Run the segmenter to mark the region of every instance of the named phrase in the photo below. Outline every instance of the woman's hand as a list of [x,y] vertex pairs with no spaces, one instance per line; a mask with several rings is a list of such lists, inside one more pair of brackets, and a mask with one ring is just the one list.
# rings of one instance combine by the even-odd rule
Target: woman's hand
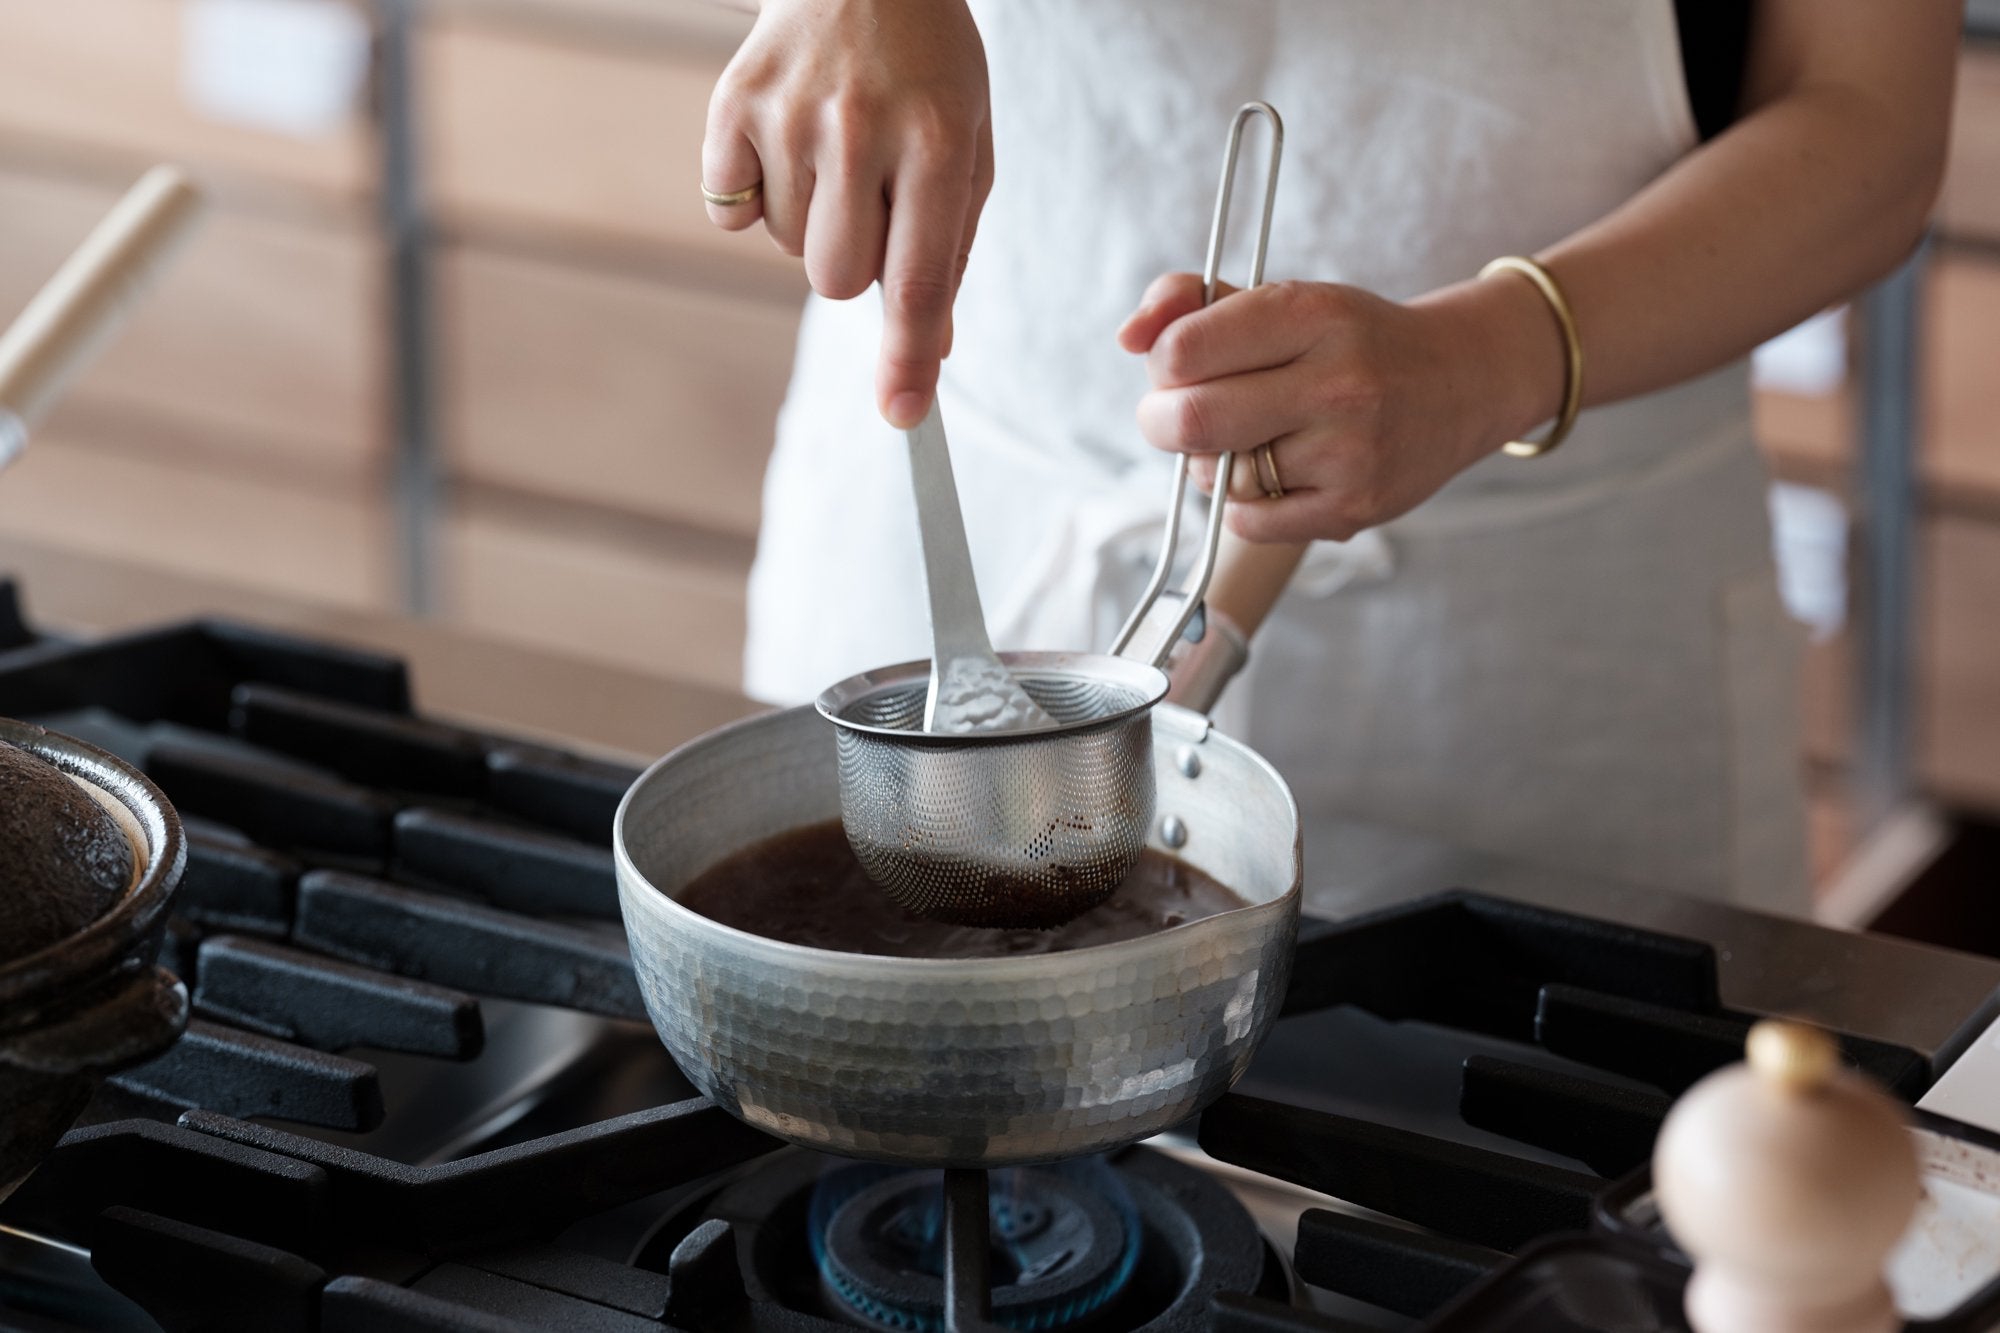
[[[1235,452],[1230,498],[1229,525],[1240,536],[1260,543],[1346,538],[1408,512],[1465,468],[1553,413],[1565,376],[1560,330],[1535,289],[1511,275],[1457,285],[1408,304],[1398,304],[1351,286],[1285,281],[1223,296],[1202,309],[1200,276],[1174,273],[1157,280],[1117,336],[1126,351],[1145,354],[1152,388],[1137,408],[1142,434],[1159,449],[1190,454],[1192,471],[1204,489],[1212,489],[1216,453]],[[1284,498],[1268,499],[1251,451],[1269,442]]]
[[986,63],[980,37],[963,0],[767,0],[751,33],[721,76],[710,102],[702,165],[704,186],[721,194],[762,183],[761,198],[737,206],[708,205],[711,220],[728,230],[747,228],[761,217],[774,243],[787,254],[804,256],[808,279],[821,295],[846,300],[881,279],[886,318],[877,379],[878,405],[893,425],[913,427],[926,413],[951,336],[950,310],[993,176]]

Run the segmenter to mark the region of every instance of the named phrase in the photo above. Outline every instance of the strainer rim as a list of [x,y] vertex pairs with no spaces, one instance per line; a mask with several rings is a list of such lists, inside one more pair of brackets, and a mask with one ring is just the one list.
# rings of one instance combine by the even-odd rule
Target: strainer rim
[[1083,652],[1011,651],[996,654],[1005,665],[1019,674],[1086,677],[1134,691],[1137,701],[1126,707],[1085,720],[1003,731],[960,733],[930,733],[866,723],[841,715],[862,701],[885,690],[929,682],[930,659],[919,659],[871,669],[845,678],[822,691],[813,705],[823,718],[844,730],[921,746],[987,746],[1082,733],[1117,725],[1149,712],[1165,698],[1170,683],[1165,672],[1149,664],[1113,655]]

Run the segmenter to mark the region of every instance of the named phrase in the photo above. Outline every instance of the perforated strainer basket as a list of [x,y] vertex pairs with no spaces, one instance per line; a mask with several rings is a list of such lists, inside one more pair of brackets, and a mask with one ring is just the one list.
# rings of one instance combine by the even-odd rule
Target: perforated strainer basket
[[851,678],[823,694],[819,710],[836,722],[843,824],[850,844],[865,870],[892,898],[926,916],[967,925],[1029,927],[1058,925],[1108,897],[1136,861],[1150,825],[1154,801],[1150,713],[1167,689],[1165,674],[1145,663],[1088,654],[1012,653],[1001,659],[1059,727],[1039,732],[936,734],[921,731],[929,664],[920,660]]
[[[1161,553],[1148,587],[1109,653],[1002,653],[999,658],[1054,722],[1042,727],[978,732],[926,732],[923,719],[931,663],[918,660],[849,677],[822,693],[817,710],[836,725],[842,820],[850,844],[867,873],[897,902],[926,917],[967,925],[1018,928],[1058,926],[1108,899],[1131,870],[1145,845],[1155,811],[1150,711],[1167,693],[1164,661],[1200,611],[1221,538],[1233,456],[1220,454],[1202,547],[1179,588],[1169,590],[1187,478],[1187,456],[1177,455]],[[1248,287],[1261,283],[1282,144],[1282,122],[1268,105],[1257,101],[1241,107],[1232,123],[1213,217],[1205,272],[1205,301],[1214,297],[1241,137],[1249,120],[1262,115],[1272,126],[1261,213]]]

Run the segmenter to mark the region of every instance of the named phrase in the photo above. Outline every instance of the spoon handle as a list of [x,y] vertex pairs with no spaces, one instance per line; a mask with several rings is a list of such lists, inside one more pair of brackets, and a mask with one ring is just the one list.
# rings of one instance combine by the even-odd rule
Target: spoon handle
[[983,661],[994,657],[980,602],[939,405],[934,398],[930,411],[919,425],[906,433],[927,584],[933,643],[933,675],[946,670],[952,662],[966,658]]

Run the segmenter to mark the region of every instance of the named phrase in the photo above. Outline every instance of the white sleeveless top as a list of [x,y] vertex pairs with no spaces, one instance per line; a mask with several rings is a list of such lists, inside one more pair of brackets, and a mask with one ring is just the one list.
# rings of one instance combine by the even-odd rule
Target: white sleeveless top
[[[991,70],[997,176],[963,285],[941,395],[983,599],[998,647],[1104,648],[1151,567],[1170,465],[1135,429],[1144,364],[1115,347],[1113,333],[1157,274],[1200,267],[1223,136],[1238,104],[1262,98],[1284,115],[1287,135],[1267,276],[1339,281],[1403,299],[1467,276],[1497,254],[1532,253],[1616,208],[1696,144],[1669,0],[974,0]],[[1379,819],[1501,854],[1790,908],[1802,902],[1788,701],[1790,639],[1776,618],[1758,473],[1747,430],[1747,376],[1740,365],[1663,393],[1587,413],[1560,452],[1529,463],[1497,456],[1474,467],[1407,518],[1346,545],[1318,544],[1218,717],[1280,764],[1309,816]],[[803,701],[843,674],[928,653],[925,607],[903,441],[875,415],[872,386],[881,315],[875,297],[809,304],[765,489],[765,522],[751,585],[746,687],[770,701]],[[1544,694],[1549,654],[1572,631],[1605,682],[1606,703],[1577,718],[1577,687]],[[1607,564],[1601,546],[1631,541],[1657,511],[1661,535],[1621,587],[1557,588]],[[1652,641],[1673,601],[1717,606],[1736,600],[1664,666]],[[1634,651],[1681,682],[1655,697],[1626,678]],[[1480,643],[1477,670],[1416,688]],[[1724,667],[1740,658],[1761,683],[1753,700]],[[1690,785],[1710,797],[1664,799]],[[1494,730],[1496,707],[1519,723]]]

